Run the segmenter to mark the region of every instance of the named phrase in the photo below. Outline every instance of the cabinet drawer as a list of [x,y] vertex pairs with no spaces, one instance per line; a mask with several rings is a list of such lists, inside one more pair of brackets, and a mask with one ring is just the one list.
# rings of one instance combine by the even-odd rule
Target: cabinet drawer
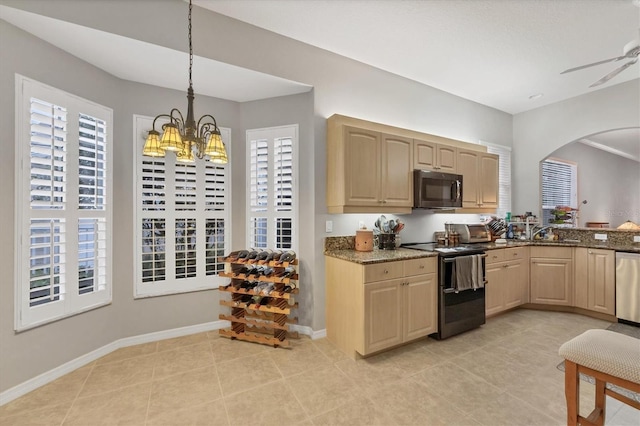
[[413,259],[404,261],[404,276],[412,276],[432,273],[436,272],[437,265],[436,258],[420,258],[418,259]]
[[496,249],[492,250],[488,250],[487,253],[486,264],[490,264],[504,261],[505,259],[505,249]]
[[504,259],[505,261],[514,260],[518,260],[523,259],[527,257],[527,248],[525,247],[520,247],[518,248],[509,248],[504,250]]
[[531,258],[551,258],[572,259],[573,255],[573,247],[562,247],[540,246],[532,246],[530,254]]
[[403,261],[398,261],[394,262],[387,262],[364,266],[364,281],[365,283],[399,278],[403,276]]

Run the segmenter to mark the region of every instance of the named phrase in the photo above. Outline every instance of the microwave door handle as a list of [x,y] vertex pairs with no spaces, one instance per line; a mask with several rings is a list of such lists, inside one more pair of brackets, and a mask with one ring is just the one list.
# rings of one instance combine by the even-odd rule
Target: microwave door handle
[[460,180],[456,180],[455,182],[456,188],[456,195],[455,199],[457,200],[461,198],[461,184]]

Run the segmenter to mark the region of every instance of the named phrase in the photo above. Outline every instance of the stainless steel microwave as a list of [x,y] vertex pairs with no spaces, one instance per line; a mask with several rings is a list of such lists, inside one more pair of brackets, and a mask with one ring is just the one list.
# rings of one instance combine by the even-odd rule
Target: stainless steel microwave
[[414,170],[414,208],[462,208],[463,177],[460,175],[422,170]]

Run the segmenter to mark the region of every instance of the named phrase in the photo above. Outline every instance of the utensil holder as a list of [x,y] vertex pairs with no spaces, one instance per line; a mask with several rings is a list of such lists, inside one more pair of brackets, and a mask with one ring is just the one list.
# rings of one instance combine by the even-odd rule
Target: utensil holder
[[379,249],[388,250],[394,250],[396,249],[396,245],[395,241],[396,237],[396,234],[390,233],[388,234],[380,234],[378,235],[379,245]]

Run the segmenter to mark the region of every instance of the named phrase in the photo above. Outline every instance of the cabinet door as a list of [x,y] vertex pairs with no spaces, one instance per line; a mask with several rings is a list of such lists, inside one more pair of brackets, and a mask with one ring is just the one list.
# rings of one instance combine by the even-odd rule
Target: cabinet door
[[463,207],[472,208],[479,208],[478,193],[480,187],[478,180],[478,158],[481,153],[480,152],[458,149],[457,164],[458,174],[463,175]]
[[615,315],[615,252],[610,250],[596,249],[588,249],[588,309],[606,314]]
[[404,342],[426,336],[437,331],[437,284],[435,274],[429,274],[407,279],[403,284],[403,303],[403,310],[404,314],[403,323],[403,334]]
[[413,177],[412,179],[413,164],[412,155],[413,143],[412,139],[405,138],[391,135],[382,135],[382,175],[381,200],[384,207],[388,206],[393,207],[412,207],[413,203]]
[[480,157],[480,173],[479,178],[481,187],[479,193],[479,203],[481,207],[485,207],[498,208],[498,189],[499,167],[499,156],[492,154],[482,154]]
[[404,279],[395,279],[397,280],[382,281],[364,285],[364,351],[364,355],[402,343],[402,312],[401,308],[402,302],[402,292]]
[[457,150],[454,146],[441,145],[437,145],[437,158],[438,170],[442,172],[449,173],[457,173]]
[[427,170],[437,170],[437,144],[435,143],[416,139],[413,141],[414,147],[414,161],[413,163],[414,169]]
[[348,126],[344,126],[345,154],[345,204],[353,206],[379,206],[382,197],[379,190],[381,183],[381,155],[380,144],[381,138],[380,133]]
[[490,263],[486,265],[486,277],[487,283],[485,286],[485,314],[488,316],[501,312],[504,308],[504,296],[505,272],[504,263]]
[[531,303],[535,303],[570,306],[572,303],[573,262],[569,259],[549,258],[531,258],[530,266],[531,288],[530,297]]
[[505,309],[516,307],[528,302],[528,280],[529,276],[528,267],[528,263],[523,260],[512,261],[505,264],[505,284],[504,301]]

